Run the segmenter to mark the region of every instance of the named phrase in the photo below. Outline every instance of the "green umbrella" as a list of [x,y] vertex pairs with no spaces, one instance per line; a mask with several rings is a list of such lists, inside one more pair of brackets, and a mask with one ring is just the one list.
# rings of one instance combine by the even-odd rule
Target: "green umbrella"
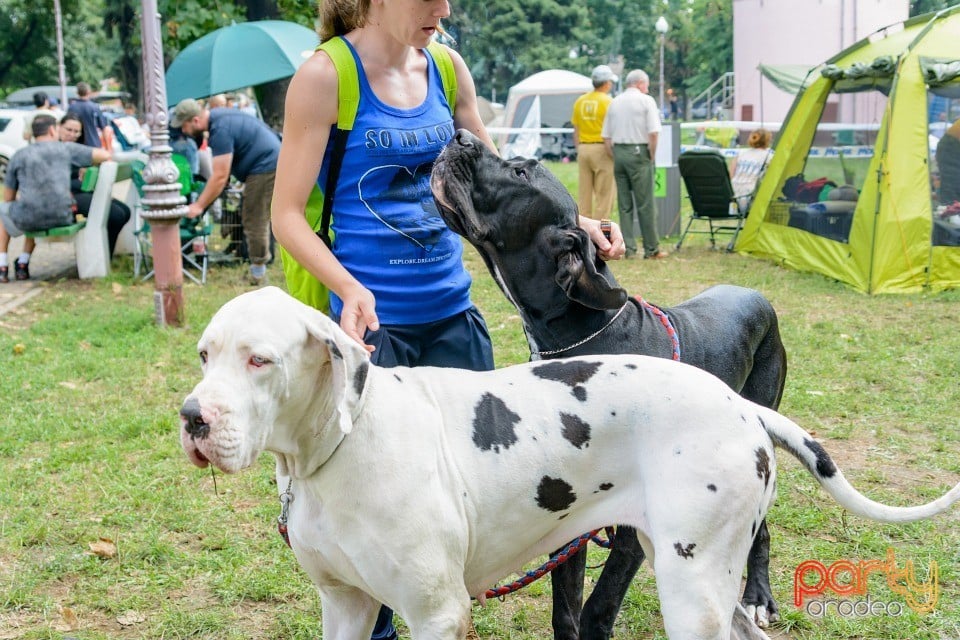
[[171,106],[186,98],[200,98],[269,82],[292,76],[303,61],[312,54],[319,43],[318,35],[308,28],[293,22],[265,20],[235,24],[215,30],[190,44],[177,55],[166,72],[167,101]]

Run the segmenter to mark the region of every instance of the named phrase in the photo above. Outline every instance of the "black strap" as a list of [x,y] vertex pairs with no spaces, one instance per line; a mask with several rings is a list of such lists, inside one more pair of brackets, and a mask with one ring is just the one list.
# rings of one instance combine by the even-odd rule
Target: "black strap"
[[331,219],[334,196],[350,130],[337,128],[334,134],[334,141],[324,193],[324,198],[320,228],[316,233],[328,248],[333,248],[329,235],[329,228]]

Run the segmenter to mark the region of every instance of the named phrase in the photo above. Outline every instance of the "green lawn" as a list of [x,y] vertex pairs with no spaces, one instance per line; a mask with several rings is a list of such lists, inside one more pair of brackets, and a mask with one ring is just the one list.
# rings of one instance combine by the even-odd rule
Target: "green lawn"
[[[46,285],[44,293],[0,319],[0,371],[4,372],[0,480],[0,638],[106,640],[171,638],[305,640],[319,637],[319,603],[314,590],[274,528],[279,507],[270,455],[246,472],[232,477],[193,468],[179,448],[177,410],[200,375],[195,343],[207,321],[222,303],[244,290],[242,268],[214,267],[206,287],[185,286],[186,324],[182,329],[157,328],[153,322],[153,284],[132,284],[128,264],[120,260],[112,277],[96,281],[67,280]],[[867,297],[820,276],[789,271],[767,262],[709,250],[700,235],[666,261],[619,261],[611,267],[628,290],[658,304],[672,305],[717,282],[755,287],[767,295],[779,313],[790,364],[782,411],[819,437],[857,488],[875,499],[903,505],[930,500],[960,479],[960,388],[954,378],[960,371],[960,293]],[[787,454],[780,453],[779,500],[769,515],[772,543],[771,578],[786,621],[772,634],[806,639],[941,640],[960,638],[960,535],[957,509],[930,522],[900,526],[878,525],[843,513]],[[867,582],[870,601],[901,604],[902,615],[842,616],[833,611],[819,618],[792,606],[794,572],[801,561],[880,560],[893,548],[899,567],[913,561],[921,583],[935,561],[939,593],[934,613],[915,614],[877,572]],[[550,587],[545,579],[516,594],[474,610],[479,638],[530,640],[549,637]],[[466,248],[467,263],[475,277],[474,296],[491,329],[498,367],[523,362],[528,354],[518,317],[494,284],[474,251]],[[615,629],[618,639],[663,638],[653,578],[645,566],[628,595]],[[550,165],[573,189],[576,164]],[[591,549],[591,580],[597,576],[606,552]]]

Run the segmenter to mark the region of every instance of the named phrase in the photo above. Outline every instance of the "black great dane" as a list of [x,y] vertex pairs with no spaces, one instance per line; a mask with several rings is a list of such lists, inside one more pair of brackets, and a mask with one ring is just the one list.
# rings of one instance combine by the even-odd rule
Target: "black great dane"
[[[446,224],[477,248],[496,282],[521,315],[533,360],[585,355],[630,353],[675,358],[714,374],[747,399],[776,410],[782,397],[787,365],[774,308],[758,291],[734,286],[718,285],[674,307],[658,309],[626,294],[597,253],[586,232],[578,227],[577,204],[557,178],[533,159],[502,160],[468,132],[460,130],[435,163],[431,183],[435,199]],[[597,585],[581,610],[586,553],[582,552],[552,572],[554,601],[553,624],[556,640],[608,639],[628,585],[645,557],[633,529],[621,526]],[[769,535],[764,521],[755,537],[748,560],[744,605],[760,627],[779,617],[769,584]]]

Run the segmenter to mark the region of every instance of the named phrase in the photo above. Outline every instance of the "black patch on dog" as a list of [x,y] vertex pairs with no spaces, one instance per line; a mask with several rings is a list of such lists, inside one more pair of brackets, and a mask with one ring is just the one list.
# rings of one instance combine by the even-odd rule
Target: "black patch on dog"
[[763,479],[765,487],[769,484],[769,480],[771,475],[770,460],[769,453],[762,447],[758,447],[755,452],[756,456],[756,466],[757,476]]
[[563,426],[562,435],[566,439],[578,449],[582,449],[589,446],[591,427],[577,416],[561,412],[560,416]]
[[693,549],[697,546],[694,542],[684,546],[681,542],[675,542],[674,547],[680,557],[685,559],[689,559],[694,557]]
[[757,523],[758,522],[754,521],[751,526],[751,537],[754,537],[756,533],[757,529]]
[[587,398],[587,394],[586,389],[582,386],[579,385],[573,388],[573,394],[580,402],[585,402]]
[[332,356],[338,359],[343,359],[343,356],[337,345],[331,340],[327,339],[325,341],[329,349]]
[[593,376],[602,364],[598,362],[586,362],[578,360],[560,362],[552,362],[538,366],[532,369],[533,374],[541,378],[561,382],[568,385],[574,390]]
[[708,490],[712,492],[717,492],[717,486],[711,483],[707,485]]
[[607,491],[614,487],[613,483],[605,482],[605,483],[600,484],[599,489],[603,491]]
[[572,490],[572,486],[562,479],[556,478],[551,478],[545,475],[542,478],[537,488],[537,493],[536,502],[538,506],[548,511],[557,512],[566,510],[576,501],[576,495]]
[[495,453],[500,453],[500,446],[505,450],[518,441],[514,426],[520,421],[520,416],[508,409],[503,400],[489,393],[485,393],[475,408],[475,414],[473,428],[473,443],[484,452],[492,449]]
[[369,362],[364,361],[355,370],[353,378],[354,390],[358,396],[362,393],[365,381],[367,377],[369,369]]
[[805,439],[803,444],[816,455],[816,470],[821,477],[830,478],[834,476],[836,472],[836,467],[829,455],[820,444],[813,440],[809,439]]
[[397,374],[393,374],[393,376],[397,381],[402,383],[403,382],[402,378],[398,375]]
[[628,364],[626,365],[625,365],[627,369],[634,370],[638,368],[637,365],[633,364]]

